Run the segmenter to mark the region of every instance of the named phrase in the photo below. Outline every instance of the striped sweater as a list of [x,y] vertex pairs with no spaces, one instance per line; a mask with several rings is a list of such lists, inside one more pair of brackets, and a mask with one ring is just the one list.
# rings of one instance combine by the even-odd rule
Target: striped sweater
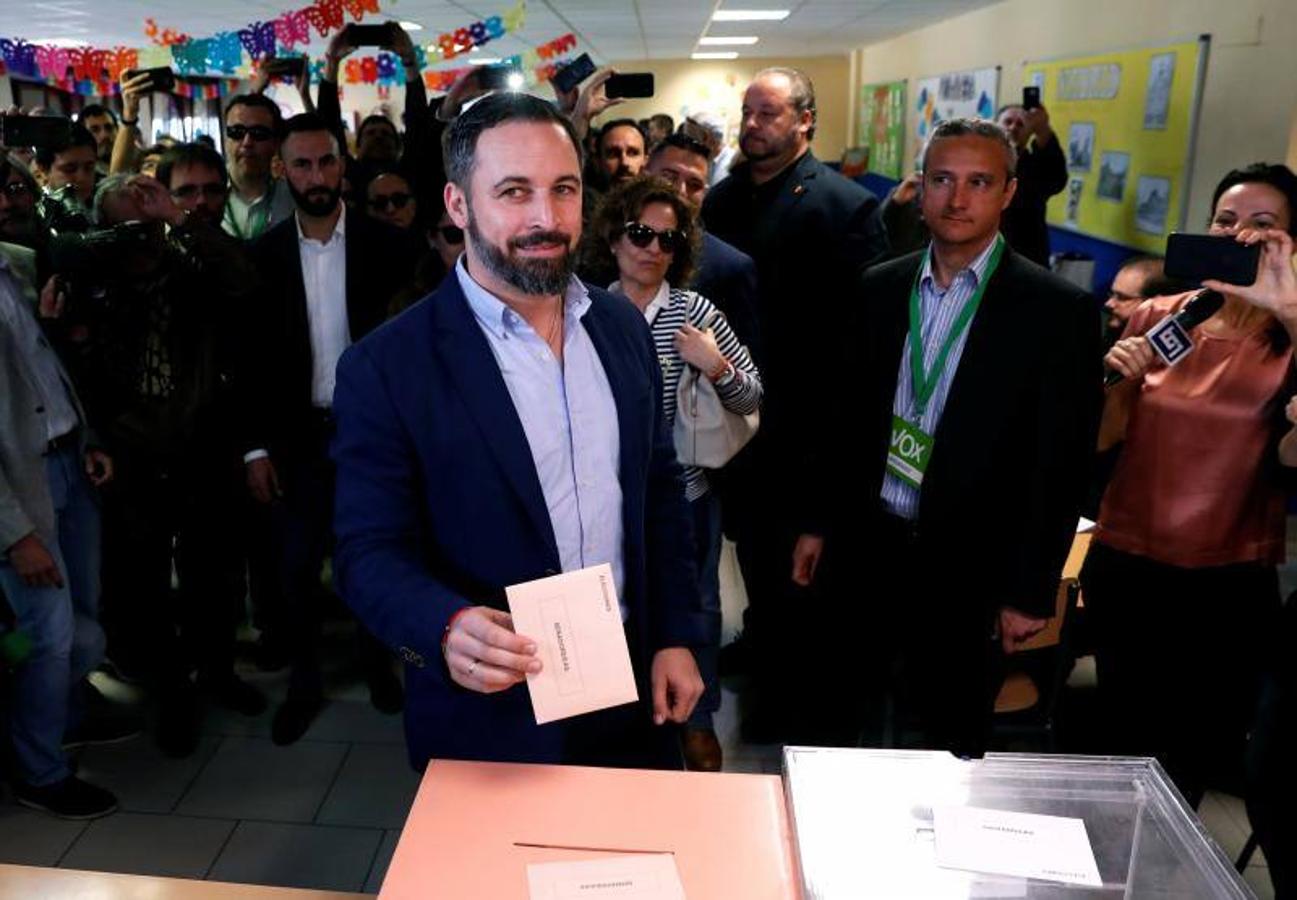
[[[687,364],[676,349],[675,336],[686,322],[701,330],[711,327],[719,350],[733,366],[735,376],[714,385],[725,410],[741,415],[757,412],[763,391],[759,372],[747,347],[742,344],[719,309],[709,300],[695,292],[672,288],[664,283],[658,295],[644,312],[650,325],[663,375],[663,408],[668,427],[673,427],[676,418],[678,385]],[[691,501],[706,494],[709,488],[704,468],[685,466],[686,498]],[[620,283],[614,283],[609,290],[620,294]]]

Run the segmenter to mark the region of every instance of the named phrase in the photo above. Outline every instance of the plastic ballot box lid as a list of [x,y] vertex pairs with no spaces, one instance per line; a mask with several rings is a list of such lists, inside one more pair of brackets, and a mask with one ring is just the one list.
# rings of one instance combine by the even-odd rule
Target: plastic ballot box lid
[[[1067,900],[1169,898],[1248,898],[1254,896],[1154,759],[1137,758],[989,754],[982,760],[960,760],[944,752],[828,749],[787,746],[784,752],[785,783],[805,896],[817,900],[869,898],[940,900],[966,898],[1063,898]],[[960,807],[1003,811],[1082,820],[1101,886],[1066,884],[1054,880],[938,867],[934,810],[941,809],[944,822],[963,817]],[[976,866],[993,866],[988,855],[976,859]]]
[[687,898],[778,900],[800,897],[781,779],[773,775],[721,774],[434,760],[428,766],[380,892],[382,900],[483,898],[506,900],[529,898],[528,863],[593,860],[630,853],[659,852],[672,854]]

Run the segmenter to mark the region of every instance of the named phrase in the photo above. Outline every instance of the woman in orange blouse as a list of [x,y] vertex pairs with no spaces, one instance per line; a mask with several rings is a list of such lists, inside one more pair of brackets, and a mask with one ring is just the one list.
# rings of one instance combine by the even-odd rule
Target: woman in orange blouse
[[1297,296],[1292,267],[1294,216],[1297,212],[1297,176],[1284,166],[1259,164],[1227,174],[1214,193],[1211,232],[1263,247],[1256,283],[1247,287],[1205,282],[1226,296],[1223,309],[1191,332],[1195,350],[1171,369],[1160,365],[1142,334],[1184,305],[1194,294],[1154,298],[1141,305],[1105,361],[1126,378],[1107,394],[1099,450],[1125,443],[1100,509],[1098,526],[1083,576],[1086,607],[1094,622],[1101,698],[1112,730],[1106,752],[1158,755],[1189,801],[1196,805],[1211,778],[1238,773],[1261,670],[1280,605],[1275,565],[1283,560],[1285,541],[1285,494],[1277,447],[1287,428],[1284,405],[1295,389],[1292,342],[1297,335]]

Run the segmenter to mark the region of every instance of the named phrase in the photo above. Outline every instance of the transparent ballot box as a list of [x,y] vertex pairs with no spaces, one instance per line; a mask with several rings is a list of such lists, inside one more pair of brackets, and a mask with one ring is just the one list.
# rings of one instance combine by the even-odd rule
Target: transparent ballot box
[[[942,752],[787,747],[784,752],[785,791],[806,900],[1005,898],[1084,900],[1091,898],[1177,898],[1249,898],[1254,896],[1155,761],[1141,758],[989,754],[982,760],[964,761]],[[964,815],[960,807],[1081,819],[1101,885],[1094,886],[994,873],[992,854],[974,857],[992,872],[939,867],[934,809],[947,821]]]

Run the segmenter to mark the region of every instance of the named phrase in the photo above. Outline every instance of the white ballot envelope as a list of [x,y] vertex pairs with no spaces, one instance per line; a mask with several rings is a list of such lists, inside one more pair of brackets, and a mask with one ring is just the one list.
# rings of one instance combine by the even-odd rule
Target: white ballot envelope
[[1083,819],[1023,813],[1002,810],[959,806],[939,806],[934,809],[934,822],[936,861],[939,867],[983,873],[1014,876],[1096,887],[1103,886]]
[[537,725],[635,701],[638,696],[611,565],[601,565],[508,587],[506,593],[515,633],[535,640],[543,667],[540,673],[526,676]]
[[663,853],[644,853],[577,862],[529,863],[527,870],[530,900],[620,900],[687,900],[672,854]]

